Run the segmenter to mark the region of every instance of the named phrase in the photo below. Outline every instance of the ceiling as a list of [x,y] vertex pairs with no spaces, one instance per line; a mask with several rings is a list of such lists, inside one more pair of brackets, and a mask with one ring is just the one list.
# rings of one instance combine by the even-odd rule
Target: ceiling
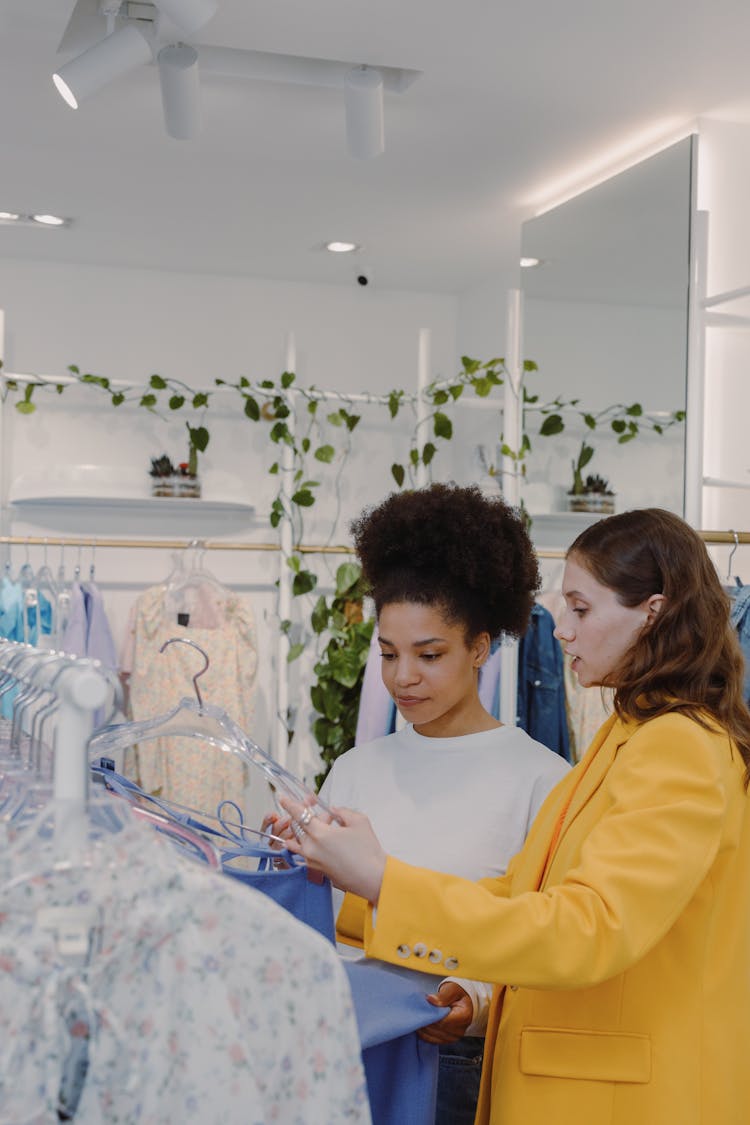
[[[219,0],[218,14],[189,41],[200,50],[201,44],[408,68],[422,73],[405,93],[385,93],[385,154],[367,162],[346,155],[343,96],[333,89],[202,75],[202,134],[194,141],[173,141],[164,133],[157,69],[150,64],[112,83],[71,111],[55,91],[50,75],[72,52],[57,55],[75,0],[4,0],[0,8],[0,153],[0,210],[59,213],[75,220],[67,230],[0,227],[0,253],[4,258],[114,265],[340,284],[364,273],[376,287],[459,294],[509,269],[518,257],[520,223],[563,190],[659,137],[669,142],[700,115],[745,119],[750,87],[746,63],[750,6],[733,1],[633,0],[616,8],[590,0],[531,0],[523,5],[437,0]],[[355,256],[329,255],[320,246],[331,238],[351,239],[363,247]]]

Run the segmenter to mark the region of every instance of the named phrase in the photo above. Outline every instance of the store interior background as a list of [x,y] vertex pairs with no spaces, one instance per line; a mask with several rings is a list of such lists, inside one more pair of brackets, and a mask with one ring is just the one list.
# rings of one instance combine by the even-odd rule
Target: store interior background
[[[298,382],[351,393],[416,387],[420,333],[429,332],[430,377],[452,377],[465,354],[484,360],[505,353],[507,294],[525,288],[523,354],[539,363],[534,392],[578,396],[594,410],[614,401],[641,401],[647,410],[672,410],[692,402],[699,460],[684,470],[684,431],[623,446],[598,435],[596,463],[618,493],[618,509],[658,503],[682,512],[686,484],[698,498],[693,521],[706,528],[750,530],[747,490],[703,485],[703,477],[750,482],[745,419],[747,330],[739,323],[721,325],[697,309],[696,284],[717,294],[750,285],[750,92],[744,59],[750,13],[722,0],[687,13],[675,0],[605,10],[580,0],[563,10],[549,1],[511,11],[481,4],[339,2],[262,4],[220,0],[218,13],[190,42],[273,52],[413,69],[422,74],[404,94],[385,94],[385,153],[367,162],[347,155],[340,91],[204,75],[201,88],[202,130],[194,141],[173,141],[164,133],[156,68],[149,65],[114,81],[71,112],[54,90],[50,73],[72,51],[56,53],[75,5],[57,0],[7,0],[0,15],[3,168],[0,210],[58,213],[73,221],[61,231],[0,224],[0,308],[4,313],[4,370],[56,375],[73,362],[88,371],[140,385],[154,372],[209,389],[216,378],[279,378],[293,349]],[[127,407],[117,414],[89,390],[72,389],[26,418],[3,408],[0,477],[3,534],[270,540],[270,445],[259,428],[211,405],[211,445],[203,460],[204,496],[240,498],[255,509],[195,518],[156,512],[146,504],[109,506],[119,477],[143,468],[160,452],[183,460],[184,429]],[[619,198],[618,185],[630,183],[637,213],[648,160],[673,163],[675,191],[651,237],[675,236],[675,295],[658,290],[666,252],[643,256],[585,223],[592,203]],[[270,744],[274,695],[277,555],[213,552],[205,561],[215,575],[253,600],[260,653],[255,739]],[[337,542],[347,542],[346,520],[392,488],[389,466],[405,446],[407,426],[368,406],[341,487]],[[615,283],[611,293],[598,280],[555,296],[544,290],[544,267],[522,278],[521,244],[557,213],[573,238]],[[133,598],[172,569],[169,552],[100,550],[95,569],[119,643]],[[477,480],[476,446],[496,444],[502,420],[494,410],[460,407],[455,438],[434,464],[435,479]],[[541,515],[562,511],[572,453],[583,434],[573,431],[559,441],[538,439],[530,467],[530,507]],[[97,466],[102,504],[13,505],[26,480],[59,499],[81,465]],[[309,663],[296,669],[292,703],[300,707],[291,765],[310,777],[316,754],[305,724]],[[328,536],[337,500],[324,490],[304,529],[309,543]],[[353,255],[332,255],[320,247],[332,238],[352,239],[363,247]],[[540,546],[570,534],[539,519],[534,533]],[[97,34],[95,0],[80,35]],[[543,310],[552,316],[554,335],[537,331]],[[739,551],[734,570],[750,575],[750,558]],[[24,548],[13,547],[10,560],[17,569]],[[30,560],[40,566],[43,548],[32,547]],[[716,549],[717,565],[726,568],[728,552]],[[726,310],[745,315],[740,300]]]

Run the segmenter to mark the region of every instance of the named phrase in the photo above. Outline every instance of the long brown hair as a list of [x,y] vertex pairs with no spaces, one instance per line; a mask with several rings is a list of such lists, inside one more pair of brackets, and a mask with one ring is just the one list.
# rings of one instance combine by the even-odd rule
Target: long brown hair
[[750,783],[750,712],[743,697],[744,659],[736,634],[729,621],[730,602],[702,540],[688,524],[672,513],[657,508],[630,511],[597,522],[578,536],[568,551],[603,585],[613,590],[622,604],[633,608],[655,594],[664,594],[664,605],[626,653],[614,675],[617,714],[643,721],[675,710],[689,715],[705,727],[708,716],[727,731],[736,743],[745,764],[745,787]]

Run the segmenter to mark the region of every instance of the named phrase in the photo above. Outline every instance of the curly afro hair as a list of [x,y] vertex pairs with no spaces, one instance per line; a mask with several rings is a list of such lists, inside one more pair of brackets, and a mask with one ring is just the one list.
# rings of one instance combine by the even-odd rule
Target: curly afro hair
[[487,498],[477,486],[461,487],[454,484],[435,484],[423,489],[389,495],[380,505],[367,509],[350,525],[365,578],[379,614],[384,605],[400,601],[439,606],[448,621],[463,623],[469,640],[486,630],[493,639],[503,634],[519,637],[525,632],[540,579],[537,560],[523,519],[500,498]]

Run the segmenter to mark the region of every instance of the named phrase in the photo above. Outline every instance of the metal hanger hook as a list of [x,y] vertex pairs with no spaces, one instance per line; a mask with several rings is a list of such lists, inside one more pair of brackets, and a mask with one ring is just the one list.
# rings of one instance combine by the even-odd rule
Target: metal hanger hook
[[199,706],[202,710],[203,706],[203,702],[200,690],[197,681],[208,670],[210,663],[208,655],[204,649],[195,642],[188,638],[180,637],[177,637],[166,640],[159,650],[162,654],[168,646],[174,643],[178,643],[188,645],[197,650],[203,657],[205,661],[204,667],[193,676],[193,684]]
[[728,579],[732,577],[732,561],[735,553],[739,545],[739,540],[737,531],[733,529],[729,529],[734,539],[734,544],[729,555],[727,567],[727,577]]

